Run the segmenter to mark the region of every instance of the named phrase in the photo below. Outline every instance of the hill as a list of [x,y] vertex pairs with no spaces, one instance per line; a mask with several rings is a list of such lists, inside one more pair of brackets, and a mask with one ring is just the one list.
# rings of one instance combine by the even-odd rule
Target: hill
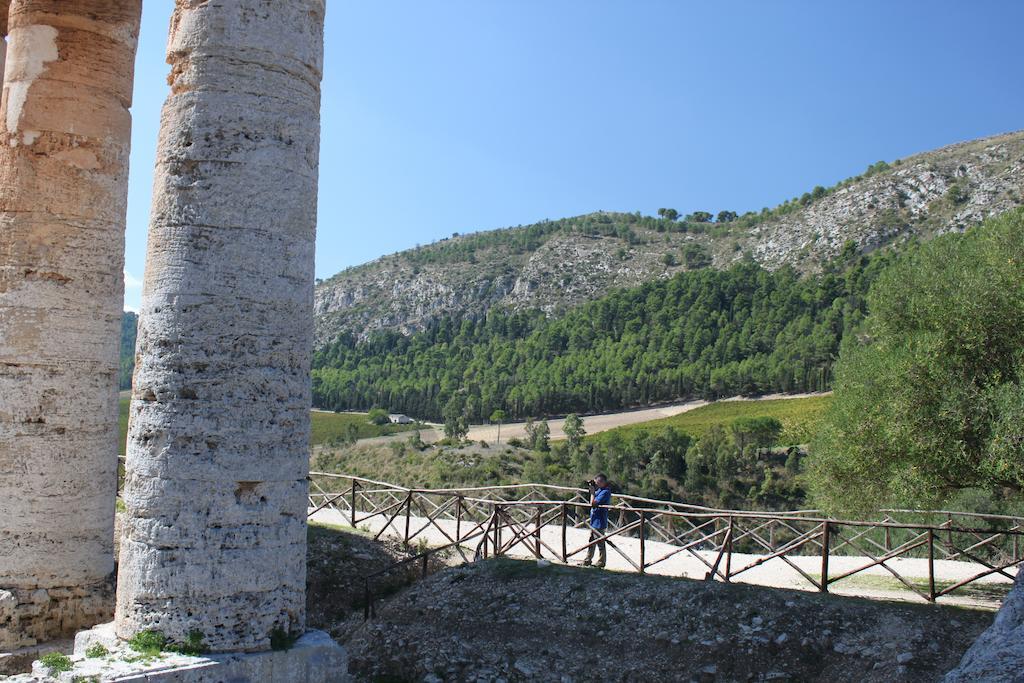
[[789,264],[801,272],[817,272],[849,243],[863,253],[916,236],[925,238],[945,232],[958,231],[1021,204],[1024,181],[1024,131],[949,146],[893,162],[872,164],[863,174],[828,188],[819,186],[772,209],[744,214],[695,212],[678,221],[670,212],[659,218],[623,213],[598,213],[506,229],[462,235],[392,255],[344,271],[316,285],[317,347],[347,334],[363,340],[376,329],[408,333],[423,330],[441,317],[479,318],[495,306],[514,311],[538,310],[554,315],[605,295],[615,288],[631,287],[709,265],[722,269],[749,256],[770,270]]

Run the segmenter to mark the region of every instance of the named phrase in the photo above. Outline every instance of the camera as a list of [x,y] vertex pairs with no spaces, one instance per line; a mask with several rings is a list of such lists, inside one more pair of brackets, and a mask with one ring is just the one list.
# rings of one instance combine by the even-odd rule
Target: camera
[[583,487],[595,487],[596,485],[596,481],[592,479],[583,482]]

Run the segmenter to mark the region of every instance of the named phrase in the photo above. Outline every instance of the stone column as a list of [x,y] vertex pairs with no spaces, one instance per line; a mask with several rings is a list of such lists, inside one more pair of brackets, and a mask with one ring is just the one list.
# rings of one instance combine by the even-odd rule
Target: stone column
[[8,17],[10,5],[10,0],[0,0],[0,76],[4,72],[6,60],[7,44],[6,40],[8,33]]
[[171,92],[163,110],[138,340],[124,498],[127,508],[118,579],[116,630],[121,639],[152,628],[176,643],[199,636],[211,652],[268,650],[273,636],[304,631],[306,523],[313,287],[324,0],[213,0],[201,3],[179,0],[172,18],[168,50]]
[[0,650],[9,650],[64,636],[108,618],[113,610],[113,525],[116,488],[119,336],[123,291],[123,260],[133,71],[141,1],[15,0],[10,5],[10,38],[0,117]]

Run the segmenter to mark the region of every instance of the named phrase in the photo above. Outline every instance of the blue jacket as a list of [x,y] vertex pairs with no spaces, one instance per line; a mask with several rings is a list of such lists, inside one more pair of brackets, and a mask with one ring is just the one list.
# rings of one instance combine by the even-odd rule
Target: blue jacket
[[594,498],[596,505],[591,509],[590,516],[590,526],[595,529],[605,529],[608,524],[608,516],[609,510],[596,506],[603,506],[610,505],[612,494],[609,487],[595,489]]

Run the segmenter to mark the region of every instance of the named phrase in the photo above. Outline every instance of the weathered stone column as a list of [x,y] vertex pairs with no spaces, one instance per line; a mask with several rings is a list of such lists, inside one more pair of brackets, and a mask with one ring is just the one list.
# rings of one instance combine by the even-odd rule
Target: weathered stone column
[[313,285],[324,0],[212,0],[203,3],[179,0],[172,19],[168,51],[171,92],[165,104],[160,135],[132,402],[125,495],[127,510],[119,571],[116,628],[121,639],[151,628],[178,642],[197,636],[214,652],[269,650],[272,636],[304,631],[304,603]]
[[0,118],[0,650],[11,650],[65,635],[108,618],[113,610],[113,524],[116,487],[118,355],[123,289],[123,259],[133,71],[141,1],[13,0],[10,9],[10,37]]
[[4,72],[6,61],[8,26],[8,17],[10,5],[10,0],[0,0],[0,76]]

